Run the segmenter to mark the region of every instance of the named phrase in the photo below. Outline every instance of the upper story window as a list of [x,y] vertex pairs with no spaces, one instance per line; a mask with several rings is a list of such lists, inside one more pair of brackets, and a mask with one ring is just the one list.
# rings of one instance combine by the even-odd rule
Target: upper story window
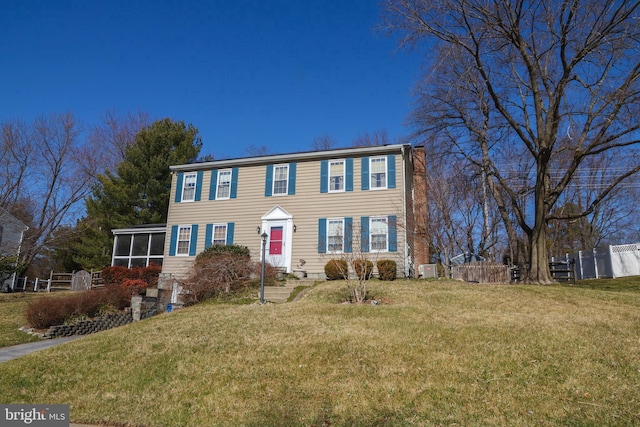
[[177,244],[176,255],[189,255],[190,244],[191,240],[191,226],[179,226],[178,231]]
[[218,171],[218,173],[216,199],[226,199],[230,198],[230,194],[232,173],[231,169],[226,170],[222,170]]
[[329,192],[337,192],[345,190],[345,160],[333,160],[329,162]]
[[289,166],[285,164],[286,165],[275,165],[273,169],[273,195],[284,195],[288,194],[288,186],[289,170]]
[[182,201],[195,201],[196,186],[197,180],[197,175],[194,171],[194,173],[189,173],[184,175],[184,178],[182,192]]
[[370,189],[387,189],[387,161],[386,157],[375,157],[370,159]]

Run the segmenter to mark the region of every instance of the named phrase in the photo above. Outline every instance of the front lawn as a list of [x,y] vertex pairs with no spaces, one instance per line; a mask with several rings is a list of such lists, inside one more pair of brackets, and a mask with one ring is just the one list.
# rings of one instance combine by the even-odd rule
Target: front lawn
[[471,285],[457,282],[404,280],[389,282],[372,281],[369,286],[378,305],[341,304],[346,291],[343,281],[317,284],[295,303],[238,305],[206,303],[168,313],[0,364],[0,392],[6,402],[70,403],[72,421],[134,426],[250,426],[281,425],[302,426],[345,425],[636,425],[640,420],[640,291],[634,289],[603,290],[580,286]]

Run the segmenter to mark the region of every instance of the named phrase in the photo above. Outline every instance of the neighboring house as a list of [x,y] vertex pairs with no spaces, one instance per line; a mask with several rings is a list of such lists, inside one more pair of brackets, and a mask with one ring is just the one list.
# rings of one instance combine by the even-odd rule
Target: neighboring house
[[[389,145],[273,155],[170,166],[173,175],[163,264],[163,276],[177,279],[187,275],[196,255],[211,245],[237,244],[247,246],[256,262],[261,260],[262,234],[267,233],[265,260],[287,272],[304,272],[308,277],[323,278],[325,265],[329,260],[356,253],[363,254],[370,260],[391,259],[397,262],[399,276],[416,276],[417,265],[429,262],[426,239],[414,237],[424,235],[426,194],[413,194],[416,186],[422,191],[426,177],[424,169],[424,148],[414,148],[406,144]],[[414,211],[414,203],[422,207]]]
[[[24,234],[30,227],[27,226],[4,209],[0,208],[0,259],[4,260],[15,257],[19,257]],[[4,271],[0,272],[0,288],[4,289],[8,286],[13,288],[13,284],[14,274],[10,274]],[[1,265],[5,265],[4,261]]]
[[111,266],[121,266],[129,268],[136,267],[146,267],[150,264],[156,264],[162,266],[163,262],[166,231],[166,224],[150,224],[146,225],[133,226],[125,229],[113,229],[114,241]]

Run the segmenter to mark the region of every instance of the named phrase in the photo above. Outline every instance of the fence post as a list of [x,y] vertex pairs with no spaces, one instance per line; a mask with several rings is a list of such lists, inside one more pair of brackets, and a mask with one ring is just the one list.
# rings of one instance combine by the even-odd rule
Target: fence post
[[595,278],[597,279],[599,278],[597,260],[597,249],[595,248],[592,249],[593,255],[594,268],[595,274]]
[[33,291],[36,292],[38,291],[39,278],[36,278],[35,280],[34,287]]

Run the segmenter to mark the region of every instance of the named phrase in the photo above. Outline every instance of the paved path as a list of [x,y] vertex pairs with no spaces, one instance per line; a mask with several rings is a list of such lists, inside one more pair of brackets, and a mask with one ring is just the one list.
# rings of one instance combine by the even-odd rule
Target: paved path
[[84,336],[77,335],[75,336],[43,340],[31,343],[22,344],[8,347],[0,348],[0,363],[8,361],[31,353],[37,351],[54,346],[78,339]]

